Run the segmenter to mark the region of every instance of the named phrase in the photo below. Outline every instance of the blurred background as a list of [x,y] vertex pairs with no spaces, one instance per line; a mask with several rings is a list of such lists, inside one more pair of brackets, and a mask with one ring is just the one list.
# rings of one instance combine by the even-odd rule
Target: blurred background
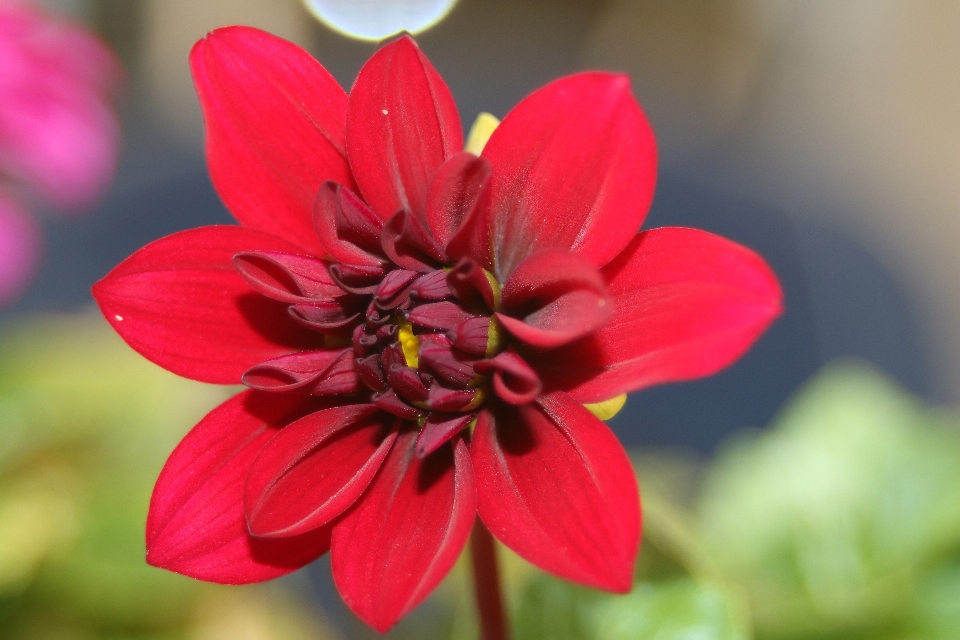
[[[268,592],[205,591],[176,581],[166,613],[149,613],[150,598],[100,619],[89,601],[114,602],[120,593],[152,593],[155,570],[140,566],[142,517],[152,481],[176,440],[226,392],[172,379],[151,364],[136,364],[91,312],[90,286],[138,247],[178,229],[232,221],[210,185],[204,164],[202,123],[187,64],[188,49],[208,31],[229,24],[254,25],[307,47],[346,88],[377,45],[341,33],[375,30],[397,10],[402,18],[447,15],[416,39],[451,87],[466,127],[481,110],[501,117],[527,93],[562,74],[596,68],[625,71],[659,138],[660,174],[654,206],[644,226],[683,225],[711,230],[755,249],[771,263],[784,285],[787,311],[742,361],[711,379],[635,393],[611,424],[627,446],[638,450],[648,523],[637,588],[625,599],[602,599],[546,578],[509,558],[521,637],[681,638],[685,629],[706,629],[702,638],[953,638],[960,625],[960,530],[956,418],[929,406],[960,401],[960,2],[953,0],[604,0],[314,1],[337,21],[326,25],[296,0],[44,0],[42,6],[96,31],[116,52],[126,72],[119,96],[123,141],[114,182],[82,216],[63,217],[34,202],[42,228],[42,258],[29,286],[0,312],[3,346],[0,403],[0,636],[39,638],[202,637],[367,637],[340,605],[323,562]],[[466,578],[458,572],[395,637],[474,637]],[[29,490],[51,499],[32,516],[36,522],[63,522],[18,570],[5,568],[11,522],[28,522],[14,498]],[[98,539],[84,523],[121,518],[98,487],[130,484],[129,517]],[[81,546],[99,562],[130,563],[129,574],[67,573]],[[79,604],[77,586],[89,581],[116,586]],[[242,612],[260,621],[219,630],[213,622]],[[56,601],[61,622],[49,627],[37,622]],[[183,408],[154,400],[159,393],[182,400]],[[277,628],[276,619],[300,621],[297,630]],[[15,534],[36,542],[38,528]],[[104,477],[104,459],[119,475]],[[124,470],[139,469],[140,485]]]

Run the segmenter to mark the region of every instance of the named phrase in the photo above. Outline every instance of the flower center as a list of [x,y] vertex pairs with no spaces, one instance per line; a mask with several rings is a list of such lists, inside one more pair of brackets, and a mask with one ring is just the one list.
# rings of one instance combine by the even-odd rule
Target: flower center
[[407,320],[403,318],[397,318],[397,324],[399,328],[398,333],[398,338],[407,366],[414,368],[419,368],[419,354],[420,342],[413,330],[413,325]]
[[[502,351],[499,339],[491,339],[491,326],[496,327],[488,301],[495,304],[494,286],[485,271],[472,262],[463,261],[451,269],[437,269],[421,273],[399,269],[387,272],[373,288],[363,321],[354,328],[352,340],[359,378],[372,392],[371,401],[387,411],[405,419],[424,421],[436,413],[452,419],[458,414],[475,412],[487,396],[488,376],[478,371],[475,366]],[[332,277],[339,282],[345,279],[341,269],[332,269]],[[357,292],[358,281],[346,285]]]

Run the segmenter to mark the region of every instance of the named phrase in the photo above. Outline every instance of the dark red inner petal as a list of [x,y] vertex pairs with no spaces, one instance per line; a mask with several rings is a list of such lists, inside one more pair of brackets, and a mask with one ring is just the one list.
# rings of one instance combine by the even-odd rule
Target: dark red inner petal
[[299,304],[290,306],[290,315],[300,323],[323,333],[343,333],[343,329],[348,329],[351,325],[360,315],[360,310],[356,309],[357,301],[349,298],[342,298],[328,302],[311,304]]
[[300,390],[315,395],[333,395],[353,393],[357,391],[359,382],[355,367],[355,360],[352,348],[336,350],[301,352],[269,360],[251,368],[242,376],[242,382],[249,387],[265,391],[287,391]]
[[386,223],[381,236],[381,243],[384,253],[399,267],[420,272],[428,272],[447,262],[447,257],[442,247],[432,236],[418,217],[405,210],[400,210]]
[[386,273],[385,269],[375,266],[366,266],[339,264],[334,264],[329,267],[329,276],[343,292],[358,295],[366,295],[374,292]]
[[276,252],[255,252],[237,253],[233,259],[234,264],[240,274],[253,289],[266,296],[278,301],[294,303],[312,299],[325,300],[342,295],[342,291],[329,275],[329,264],[312,257]]
[[555,348],[590,334],[607,322],[613,311],[611,300],[602,277],[598,270],[584,258],[564,250],[548,249],[527,258],[514,271],[503,287],[502,295],[503,313],[498,313],[497,318],[514,337],[531,346],[543,349]]
[[447,281],[450,288],[462,302],[471,307],[484,307],[492,310],[498,307],[498,295],[486,274],[477,262],[471,258],[463,258],[448,272]]
[[454,328],[471,317],[471,314],[466,311],[457,303],[447,301],[425,304],[415,307],[408,312],[409,320],[415,324],[430,329],[450,330]]
[[383,221],[360,200],[352,191],[333,182],[326,182],[321,188],[314,205],[313,221],[319,240],[329,254],[336,260],[347,264],[376,266],[384,263],[379,239],[383,226]]
[[466,427],[475,417],[474,413],[458,414],[451,414],[432,411],[425,421],[422,429],[416,441],[416,453],[418,457],[423,458],[433,453]]
[[498,397],[511,404],[517,405],[526,404],[535,400],[542,390],[543,386],[537,372],[512,350],[507,350],[490,359],[477,362],[475,367],[477,372],[486,375],[492,375],[493,388]]

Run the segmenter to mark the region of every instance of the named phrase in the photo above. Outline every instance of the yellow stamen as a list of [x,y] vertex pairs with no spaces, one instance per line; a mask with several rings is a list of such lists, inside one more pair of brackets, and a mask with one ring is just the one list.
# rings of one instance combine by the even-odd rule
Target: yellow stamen
[[615,397],[597,403],[585,404],[583,406],[601,420],[608,420],[615,416],[625,405],[627,398],[627,394],[622,394]]
[[413,332],[412,324],[407,320],[399,317],[396,321],[399,328],[398,337],[406,363],[409,367],[418,368],[419,364],[419,340]]
[[476,389],[473,400],[461,409],[461,411],[472,411],[481,407],[487,396],[487,392],[484,386]]
[[486,357],[491,358],[502,351],[505,347],[505,340],[504,331],[500,323],[495,316],[491,316],[488,331],[486,350]]
[[483,272],[491,287],[493,295],[493,311],[500,311],[501,295],[501,286],[493,274],[484,269]]
[[488,112],[481,112],[477,117],[468,134],[465,147],[465,151],[472,153],[479,156],[491,135],[501,121]]

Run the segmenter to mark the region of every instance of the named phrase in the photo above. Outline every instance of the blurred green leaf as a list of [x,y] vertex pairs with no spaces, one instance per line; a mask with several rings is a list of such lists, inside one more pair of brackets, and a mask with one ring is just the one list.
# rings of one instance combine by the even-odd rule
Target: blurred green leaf
[[571,584],[543,574],[532,581],[522,598],[515,619],[516,637],[525,640],[744,640],[751,638],[749,621],[742,598],[735,587],[696,581],[690,578],[677,578],[664,581],[638,582],[630,593],[623,595],[608,594]]
[[590,624],[590,610],[601,596],[593,591],[541,573],[532,579],[523,593],[513,620],[515,627],[516,637],[525,640],[588,640],[594,636]]
[[678,579],[662,583],[643,583],[635,586],[631,593],[618,597],[607,597],[593,612],[595,633],[592,637],[605,640],[746,640],[751,637],[749,623],[736,592],[715,584],[697,582],[690,579]]
[[743,435],[722,450],[705,479],[700,509],[702,539],[709,545],[711,555],[728,577],[748,586],[760,637],[888,637],[900,637],[926,569],[960,546],[960,434],[955,416],[929,409],[865,364],[844,363],[831,366],[800,392],[768,431]]

